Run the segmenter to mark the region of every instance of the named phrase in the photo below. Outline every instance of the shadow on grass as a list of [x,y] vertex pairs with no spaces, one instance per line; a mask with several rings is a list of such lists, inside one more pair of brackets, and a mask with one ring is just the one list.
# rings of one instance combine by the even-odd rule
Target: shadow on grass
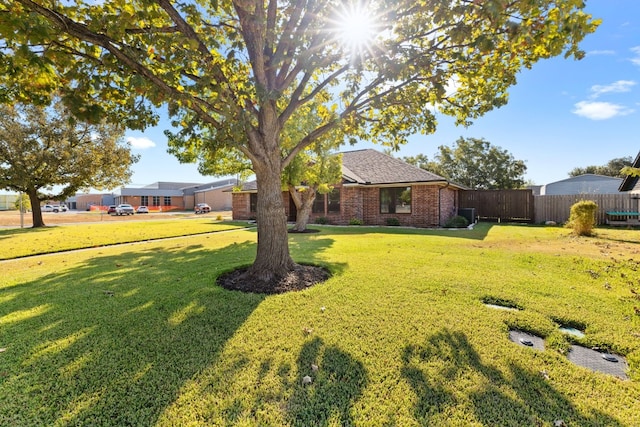
[[[326,346],[321,339],[316,337],[304,345],[300,352],[297,363],[301,376],[308,375],[313,381],[309,384],[303,384],[302,379],[294,388],[294,392],[288,406],[288,418],[291,425],[301,427],[338,425],[345,426],[354,425],[354,421],[351,416],[351,407],[361,395],[368,381],[366,371],[362,363],[354,359],[347,353],[335,346]],[[313,370],[312,365],[318,366],[317,371]]]
[[243,259],[250,260],[256,248],[253,243],[240,243],[218,250],[205,250],[201,247],[176,244],[163,250],[141,250],[90,259],[79,267],[67,270],[62,263],[59,273],[31,282],[0,290],[0,347],[5,348],[0,359],[0,425],[153,425],[165,408],[175,400],[185,382],[215,362],[227,341],[261,302],[265,296],[226,291],[214,285],[216,274]]
[[563,420],[566,425],[595,426],[622,426],[620,422],[596,410],[591,410],[586,413],[575,407],[560,391],[556,390],[548,380],[518,364],[512,364],[509,368],[511,372],[508,376],[503,375],[498,369],[482,362],[478,354],[463,333],[444,330],[433,335],[423,345],[411,345],[404,348],[402,355],[403,365],[402,374],[411,386],[418,399],[414,409],[414,415],[419,424],[428,426],[433,418],[448,412],[448,408],[469,404],[460,400],[455,391],[471,377],[481,377],[484,387],[471,391],[468,395],[477,418],[483,425],[553,425],[558,420]]
[[[469,229],[423,228],[385,226],[333,226],[329,225],[323,226],[313,225],[309,228],[320,230],[320,234],[329,235],[354,235],[358,234],[362,235],[367,234],[397,234],[435,236],[444,237],[461,238],[473,240],[484,240],[494,225],[489,223],[477,223],[473,229]],[[308,233],[307,236],[312,236],[317,235],[317,233]],[[305,235],[303,232],[299,234]]]
[[29,227],[19,228],[12,228],[0,229],[0,240],[10,238],[16,236],[27,234],[31,234],[50,230],[53,227],[49,226],[39,227],[34,228],[30,226]]

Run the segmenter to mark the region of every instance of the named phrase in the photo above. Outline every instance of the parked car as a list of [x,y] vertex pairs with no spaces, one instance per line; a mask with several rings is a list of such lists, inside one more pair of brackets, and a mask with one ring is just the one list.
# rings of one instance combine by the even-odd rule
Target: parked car
[[136,212],[135,211],[132,205],[128,204],[120,204],[116,206],[115,211],[115,215],[132,215]]
[[145,213],[149,213],[149,210],[147,206],[140,205],[142,206],[138,206],[137,210],[136,208],[136,213],[140,214]]
[[107,212],[109,214],[115,214],[116,210],[116,205],[110,205],[109,207],[108,205]]
[[42,212],[56,212],[54,213],[62,212],[66,212],[68,208],[64,205],[52,205],[46,204],[48,205],[44,205],[41,209]]
[[204,203],[198,203],[194,208],[195,214],[202,213],[209,213],[211,210],[210,206],[208,204]]

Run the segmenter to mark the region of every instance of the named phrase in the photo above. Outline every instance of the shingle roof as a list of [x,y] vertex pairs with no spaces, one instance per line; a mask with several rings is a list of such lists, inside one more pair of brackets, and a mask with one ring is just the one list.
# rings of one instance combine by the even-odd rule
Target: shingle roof
[[[448,182],[446,178],[412,165],[401,160],[373,149],[365,149],[342,152],[342,176],[346,184],[376,185],[422,183],[443,183]],[[244,184],[241,191],[248,192],[253,192],[257,190],[257,184],[255,180]],[[464,190],[464,187],[453,183],[449,184]]]
[[[640,191],[640,188],[635,188],[639,186],[640,177],[636,176],[626,176],[623,180],[618,189],[621,192],[626,191],[630,191],[635,189]],[[636,168],[640,168],[640,151],[634,161],[632,167]]]
[[445,181],[447,180],[440,176],[373,149],[365,149],[361,150],[342,152],[343,172],[344,179],[352,183],[365,184],[382,184]]

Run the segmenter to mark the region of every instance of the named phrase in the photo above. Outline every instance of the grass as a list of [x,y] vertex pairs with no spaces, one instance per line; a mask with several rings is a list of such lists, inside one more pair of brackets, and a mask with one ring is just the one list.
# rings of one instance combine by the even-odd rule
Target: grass
[[[636,315],[640,238],[637,230],[597,229],[595,237],[575,238],[562,228],[482,224],[474,230],[440,231],[361,227],[322,227],[320,233],[290,235],[291,252],[297,261],[327,266],[333,278],[302,292],[268,296],[226,291],[213,284],[220,273],[253,262],[256,232],[243,230],[135,245],[4,261],[0,295],[0,374],[0,425],[185,425],[284,426],[553,425],[558,420],[581,426],[640,426],[640,315]],[[571,339],[557,332],[559,323],[583,326],[587,335],[576,342],[603,347],[627,356],[632,379],[625,381],[573,365],[562,353]],[[508,330],[515,327],[542,335],[553,345],[542,353],[508,341]],[[508,301],[523,310],[511,312],[489,309],[482,301]],[[302,385],[304,375],[312,377],[311,385]]]
[[190,235],[229,230],[245,226],[237,223],[215,221],[211,219],[174,219],[164,220],[116,222],[84,224],[80,225],[62,225],[53,227],[0,230],[0,260],[71,250],[111,245],[116,244]]

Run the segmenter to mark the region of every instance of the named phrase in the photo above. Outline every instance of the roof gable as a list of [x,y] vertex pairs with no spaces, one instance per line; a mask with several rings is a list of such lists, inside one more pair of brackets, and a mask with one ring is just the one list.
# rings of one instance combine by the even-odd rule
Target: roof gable
[[342,152],[343,174],[344,179],[348,182],[362,184],[381,184],[404,183],[427,182],[442,182],[447,181],[445,178],[420,168],[381,152],[371,149],[365,149],[361,150]]
[[[443,177],[373,149],[364,149],[360,150],[342,152],[342,176],[345,184],[374,185],[405,184],[426,183],[447,183],[462,190],[466,188],[457,184],[451,183]],[[244,184],[241,191],[246,192],[257,192],[257,181],[252,181]]]
[[[626,176],[623,180],[618,189],[618,191],[622,192],[635,190],[635,192],[640,192],[640,177],[636,176]],[[634,161],[632,165],[633,168],[640,168],[640,151]]]

